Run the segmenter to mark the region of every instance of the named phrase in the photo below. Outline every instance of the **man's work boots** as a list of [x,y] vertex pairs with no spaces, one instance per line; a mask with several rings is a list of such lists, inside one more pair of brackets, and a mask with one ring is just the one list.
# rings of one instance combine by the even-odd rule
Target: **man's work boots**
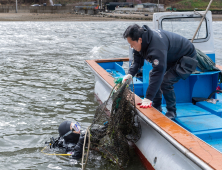
[[83,149],[84,139],[85,135],[80,135],[79,140],[75,147],[74,148],[74,154],[72,154],[72,158],[77,159],[83,158],[82,157],[82,153]]
[[165,115],[166,116],[170,119],[173,120],[175,119],[177,115],[176,112],[171,111],[167,111]]

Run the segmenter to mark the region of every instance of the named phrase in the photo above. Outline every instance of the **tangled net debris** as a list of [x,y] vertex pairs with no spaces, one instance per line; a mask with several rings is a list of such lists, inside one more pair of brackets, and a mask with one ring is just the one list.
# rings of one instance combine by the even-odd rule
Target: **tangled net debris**
[[133,84],[130,84],[130,81],[126,81],[123,85],[120,80],[117,80],[117,84],[114,89],[119,88],[115,90],[112,90],[117,92],[111,92],[111,94],[107,101],[100,105],[97,109],[92,123],[90,127],[91,146],[90,149],[96,150],[102,153],[103,157],[106,158],[115,163],[121,168],[126,167],[130,160],[130,151],[129,142],[137,142],[141,136],[141,128],[140,124],[138,120],[138,116],[135,105],[135,94],[131,91],[133,91]]

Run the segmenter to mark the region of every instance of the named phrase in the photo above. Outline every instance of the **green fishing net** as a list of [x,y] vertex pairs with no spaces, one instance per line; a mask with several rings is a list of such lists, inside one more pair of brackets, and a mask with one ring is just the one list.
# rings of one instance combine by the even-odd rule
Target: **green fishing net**
[[197,73],[198,74],[202,72],[215,71],[220,71],[218,77],[218,83],[221,84],[222,82],[222,74],[221,70],[217,67],[216,66],[216,65],[209,56],[208,56],[203,52],[196,48],[197,55],[198,65],[197,64],[198,68],[202,71],[197,71],[197,70],[193,73]]
[[130,141],[134,143],[138,141],[141,136],[141,128],[140,124],[138,120],[138,116],[135,105],[135,94],[131,91],[133,91],[133,86],[130,81],[126,81],[126,83],[122,84],[122,79],[116,80],[116,85],[107,101],[100,105],[97,109],[92,123],[90,127],[91,139],[91,145],[90,149],[98,151],[103,155],[103,157],[108,159],[116,164],[120,167],[127,167],[128,164],[131,158],[130,151],[130,145],[129,147]]

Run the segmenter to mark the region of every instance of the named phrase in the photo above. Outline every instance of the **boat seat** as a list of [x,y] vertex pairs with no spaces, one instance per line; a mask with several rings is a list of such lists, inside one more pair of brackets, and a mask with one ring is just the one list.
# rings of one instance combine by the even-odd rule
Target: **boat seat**
[[[219,71],[214,71],[210,72],[206,72],[199,74],[192,74],[185,80],[181,80],[177,83],[174,86],[176,97],[177,104],[178,103],[191,103],[192,101],[192,97],[199,97],[208,98],[208,97],[212,92],[216,90],[218,79],[218,77]],[[213,98],[215,98],[215,95],[213,95]],[[165,102],[164,100],[163,104]]]
[[218,116],[222,117],[222,100],[219,101],[215,104],[207,102],[207,101],[198,102],[195,104],[201,108],[205,109],[205,110],[210,112]]
[[[199,97],[208,98],[208,97],[212,92],[216,90],[216,88],[218,85],[218,75],[220,71],[209,71],[211,72],[206,72],[198,74],[192,74],[185,80],[181,79],[178,83],[174,84],[174,88],[176,96],[176,102],[179,103],[192,103],[192,97]],[[148,74],[152,68],[152,65],[145,60],[144,62],[143,71],[143,92],[145,97],[147,87],[149,86],[149,74]],[[164,99],[164,97],[162,103],[164,104],[166,103]],[[215,95],[213,95],[213,98],[215,98]]]

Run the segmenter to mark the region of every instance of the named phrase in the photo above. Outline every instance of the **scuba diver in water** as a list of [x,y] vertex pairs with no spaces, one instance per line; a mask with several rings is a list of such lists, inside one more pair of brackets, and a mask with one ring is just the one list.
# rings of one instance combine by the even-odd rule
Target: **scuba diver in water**
[[[55,138],[51,137],[50,140],[50,142],[46,142],[46,144],[49,144],[51,150],[52,149],[57,149],[61,150],[66,153],[65,155],[71,155],[73,159],[78,159],[82,158],[83,146],[85,138],[85,133],[82,132],[84,131],[80,131],[80,124],[79,126],[78,122],[74,123],[66,120],[59,125],[58,131],[59,133],[59,137]],[[105,122],[103,126],[99,127],[94,127],[90,129],[90,133],[92,137],[93,135],[93,139],[91,142],[95,144],[98,144],[102,138],[106,135],[108,126],[108,122]],[[86,136],[86,145],[88,142],[88,136]],[[55,154],[58,155],[63,155],[65,154]]]
[[50,140],[50,142],[45,142],[48,143],[49,143],[51,150],[52,148],[57,149],[61,149],[67,153],[67,154],[71,154],[72,158],[77,159],[81,158],[82,157],[82,153],[84,141],[85,134],[81,134],[80,127],[79,125],[78,127],[78,121],[77,124],[70,121],[65,121],[61,123],[58,129],[59,135],[59,137],[54,139],[53,136]]

